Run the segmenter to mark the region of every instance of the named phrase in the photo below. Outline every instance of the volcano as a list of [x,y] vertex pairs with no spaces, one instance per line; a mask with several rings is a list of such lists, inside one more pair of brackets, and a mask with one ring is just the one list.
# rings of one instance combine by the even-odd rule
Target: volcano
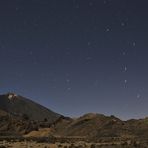
[[55,122],[61,115],[57,113],[56,113],[49,109],[31,100],[21,96],[14,93],[7,93],[9,94],[1,95],[0,96],[0,108],[3,112],[4,111],[13,116],[21,117],[25,117],[29,119],[30,120],[39,121],[43,121],[45,120],[49,122],[50,123]]

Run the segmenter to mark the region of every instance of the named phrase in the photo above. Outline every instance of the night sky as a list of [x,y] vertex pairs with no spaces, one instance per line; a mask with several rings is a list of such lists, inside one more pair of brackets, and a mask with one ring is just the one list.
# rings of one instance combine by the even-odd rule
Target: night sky
[[21,95],[29,98],[63,115],[75,117],[90,112],[101,113],[107,115],[114,115],[123,119],[148,117],[148,0],[0,0],[0,93],[14,92]]

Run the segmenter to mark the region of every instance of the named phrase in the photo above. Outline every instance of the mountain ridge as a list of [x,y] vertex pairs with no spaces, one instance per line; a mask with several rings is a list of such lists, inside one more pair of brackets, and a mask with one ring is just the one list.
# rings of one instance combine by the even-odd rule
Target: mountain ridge
[[[81,116],[77,118],[66,117],[51,110],[31,100],[13,93],[9,93],[4,95],[0,95],[0,133],[6,133],[4,134],[10,133],[22,135],[27,135],[25,134],[31,135],[30,132],[37,131],[33,133],[41,135],[46,135],[42,134],[42,130],[47,135],[66,137],[72,136],[81,137],[87,137],[85,138],[96,140],[102,137],[111,137],[130,138],[139,137],[148,138],[148,117],[141,119],[132,119],[124,121],[112,115],[108,116],[102,114],[96,113],[88,113]],[[46,128],[49,130],[45,132]]]

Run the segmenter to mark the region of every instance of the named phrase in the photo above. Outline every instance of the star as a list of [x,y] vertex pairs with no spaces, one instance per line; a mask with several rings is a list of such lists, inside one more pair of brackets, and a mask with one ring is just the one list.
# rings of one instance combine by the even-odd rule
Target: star
[[136,42],[134,42],[132,44],[134,48],[136,46]]
[[87,44],[89,47],[91,44],[90,40]]
[[141,96],[140,94],[137,94],[137,95],[138,100]]
[[71,87],[69,87],[68,86],[67,91],[70,91],[71,89]]
[[70,79],[66,79],[66,82],[69,83],[70,83]]
[[125,78],[124,83],[127,84],[127,80]]
[[110,28],[106,28],[106,32],[109,32],[110,30]]
[[126,54],[126,52],[123,52],[122,55],[125,56]]
[[93,6],[93,3],[91,2],[90,1],[89,6]]
[[16,7],[16,11],[20,10],[18,9],[20,8]]
[[125,25],[125,23],[123,22],[121,22],[121,26],[124,27]]
[[127,67],[125,65],[124,69],[125,73],[127,71]]
[[108,1],[104,0],[104,4],[108,3],[106,2]]

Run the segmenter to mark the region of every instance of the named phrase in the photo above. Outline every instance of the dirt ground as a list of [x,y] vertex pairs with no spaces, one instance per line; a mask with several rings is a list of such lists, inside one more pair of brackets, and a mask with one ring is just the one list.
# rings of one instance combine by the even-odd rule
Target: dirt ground
[[123,143],[87,143],[82,141],[73,143],[60,143],[56,142],[55,144],[43,143],[38,143],[35,141],[28,141],[18,142],[14,142],[0,141],[0,148],[138,148],[136,147],[141,148],[148,148],[147,144],[145,145],[136,145],[138,144],[131,145]]
[[[65,143],[57,143],[53,144],[45,143],[38,143],[33,141],[31,142],[25,141],[27,142],[23,141],[25,142],[9,142],[3,141],[1,142],[0,143],[0,148],[93,148],[92,145],[94,145],[93,143],[79,142],[73,144]],[[97,143],[99,144],[95,144],[95,145],[99,146],[101,144]],[[102,146],[100,147],[102,148]]]

